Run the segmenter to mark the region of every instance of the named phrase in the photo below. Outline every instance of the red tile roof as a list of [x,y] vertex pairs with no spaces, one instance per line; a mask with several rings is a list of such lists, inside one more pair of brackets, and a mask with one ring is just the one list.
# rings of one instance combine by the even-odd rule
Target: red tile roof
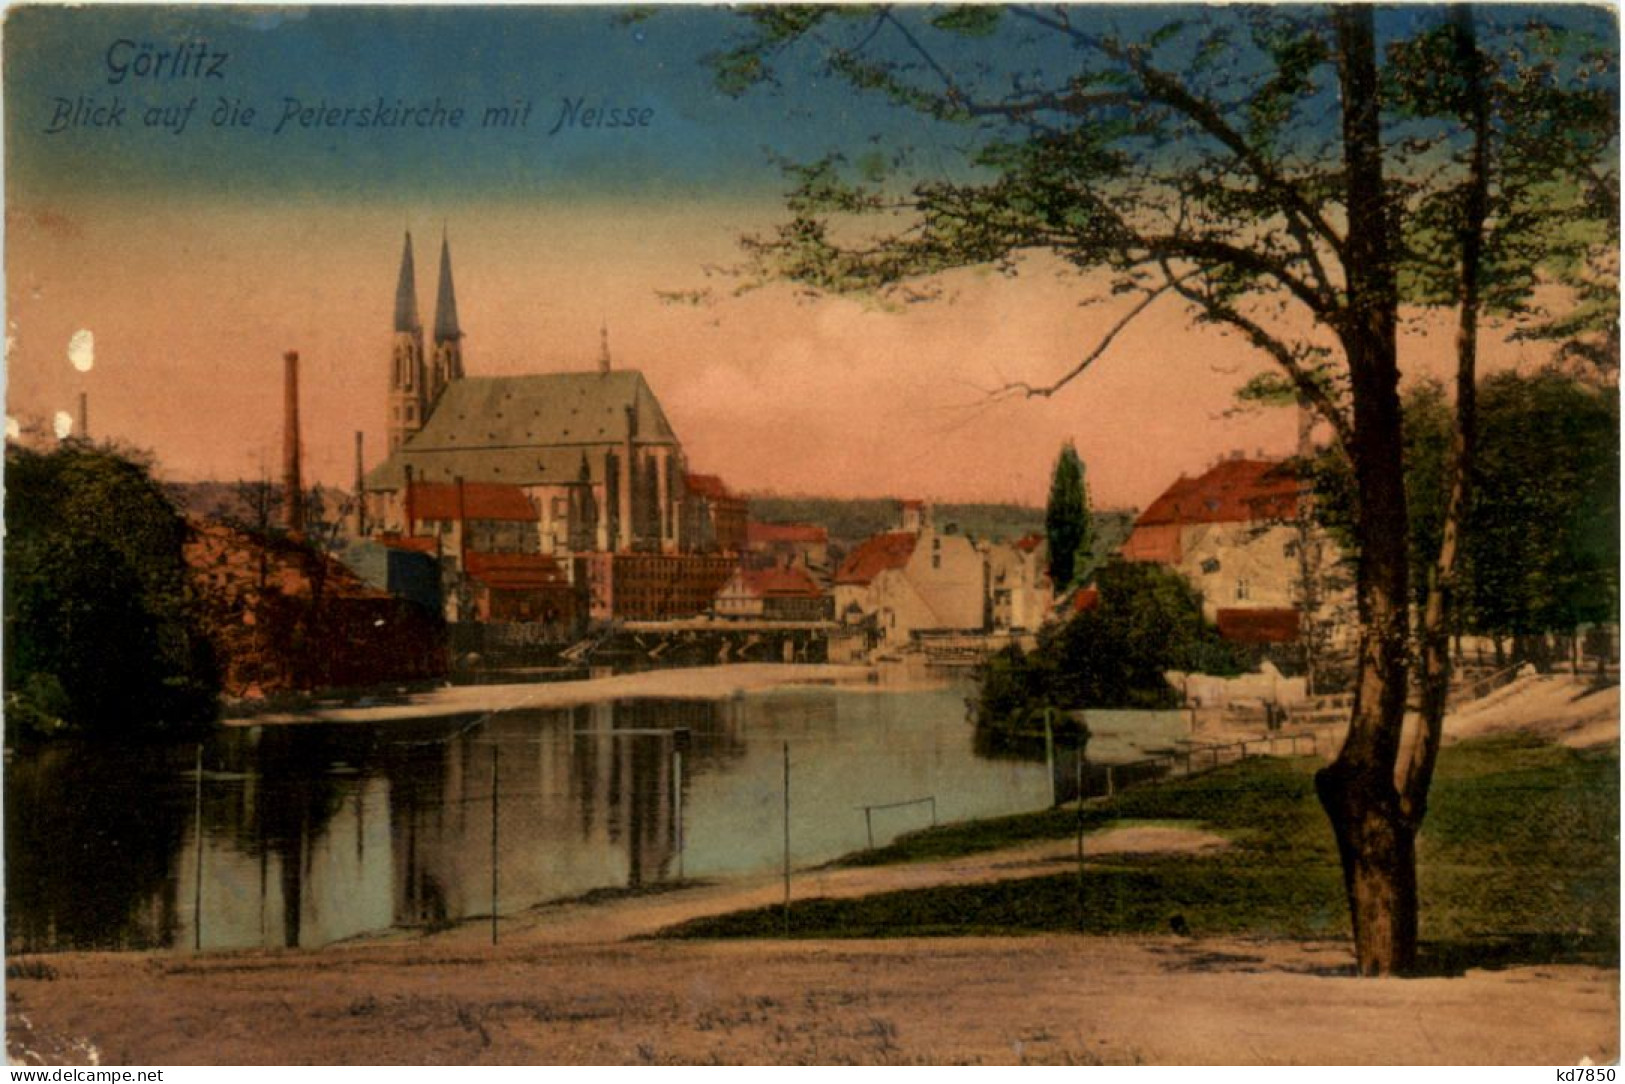
[[1092,586],[1079,589],[1074,593],[1069,602],[1071,613],[1078,614],[1094,610],[1100,605],[1100,595],[1097,588]]
[[764,570],[747,570],[740,573],[742,582],[747,590],[762,598],[823,598],[824,592],[815,581],[800,569],[773,568]]
[[516,590],[563,586],[567,581],[557,561],[550,556],[539,554],[494,554],[471,552],[466,555],[465,569],[470,576],[493,589]]
[[899,531],[877,535],[865,541],[849,554],[836,573],[835,583],[866,585],[883,571],[901,569],[911,557],[918,539],[916,533]]
[[389,535],[383,535],[378,540],[382,545],[391,548],[432,555],[436,554],[439,550],[439,540],[432,536],[413,536],[405,537]]
[[1015,548],[1025,553],[1032,553],[1045,543],[1045,534],[1034,532],[1017,540],[1014,544]]
[[1252,609],[1222,608],[1216,612],[1216,623],[1221,637],[1238,643],[1285,643],[1295,641],[1299,635],[1299,616],[1296,610],[1288,608],[1256,608]]
[[769,524],[752,521],[747,524],[747,541],[749,545],[768,545],[779,543],[828,544],[828,533],[825,527],[802,524]]
[[509,484],[474,482],[464,482],[462,498],[462,515],[459,515],[458,485],[451,483],[414,483],[409,490],[413,520],[453,521],[458,519],[496,521],[536,521],[537,513],[520,487]]
[[689,473],[684,476],[685,486],[689,492],[713,500],[725,499],[732,496],[718,475]]
[[1234,459],[1223,461],[1195,479],[1179,478],[1135,520],[1135,527],[1180,524],[1289,520],[1295,518],[1299,483],[1289,465],[1276,461],[1253,459]]

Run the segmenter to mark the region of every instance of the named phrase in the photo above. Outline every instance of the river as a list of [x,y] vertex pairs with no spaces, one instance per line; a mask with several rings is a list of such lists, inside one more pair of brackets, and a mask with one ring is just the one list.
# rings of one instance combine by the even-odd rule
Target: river
[[[935,688],[780,688],[711,701],[643,699],[388,722],[225,728],[203,743],[200,782],[197,744],[124,748],[63,743],[7,755],[5,804],[6,930],[8,952],[74,949],[313,947],[398,928],[434,928],[491,914],[505,914],[586,892],[775,870],[783,863],[786,753],[788,747],[790,857],[796,866],[815,864],[930,824],[1038,809],[1048,804],[1051,784],[1043,761],[980,754],[965,709],[966,686],[947,683]],[[1166,743],[1181,725],[1170,713],[1102,713],[1091,759],[1131,759],[1138,747]]]

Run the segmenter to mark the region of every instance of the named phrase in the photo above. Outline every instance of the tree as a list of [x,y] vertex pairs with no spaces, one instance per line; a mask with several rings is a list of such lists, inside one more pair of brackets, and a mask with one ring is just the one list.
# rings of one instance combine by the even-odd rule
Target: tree
[[1045,518],[1050,578],[1058,592],[1064,591],[1084,577],[1090,569],[1092,547],[1090,511],[1083,465],[1070,440],[1062,448],[1054,469]]
[[[712,58],[724,89],[771,83],[798,43],[817,50],[826,71],[961,131],[966,161],[936,177],[878,177],[867,157],[852,167],[838,154],[793,167],[786,222],[745,241],[753,275],[834,291],[890,292],[909,301],[934,295],[916,284],[950,268],[986,264],[1017,275],[1028,252],[1051,253],[1099,299],[1132,299],[1097,341],[1050,383],[1013,382],[1008,395],[1053,396],[1103,356],[1124,328],[1155,303],[1180,302],[1193,320],[1237,333],[1276,364],[1279,382],[1315,409],[1351,463],[1359,634],[1351,722],[1339,756],[1316,779],[1339,846],[1361,973],[1407,971],[1415,962],[1417,927],[1415,848],[1440,733],[1427,726],[1405,766],[1398,764],[1409,672],[1411,576],[1398,360],[1402,299],[1459,309],[1458,369],[1472,374],[1480,314],[1487,305],[1512,309],[1553,276],[1517,274],[1544,267],[1562,236],[1555,223],[1599,204],[1594,192],[1612,184],[1608,150],[1616,129],[1611,48],[1529,18],[1479,34],[1480,16],[1416,9],[1386,18],[1381,49],[1375,8],[1353,6],[1206,10],[1196,13],[1037,7],[922,9],[773,8],[750,11],[748,38]],[[1020,69],[1000,71],[964,39],[998,37],[1020,48]],[[1470,405],[1454,445],[1457,459],[1471,460]],[[1554,156],[1584,163],[1580,171],[1550,172]],[[1451,570],[1435,581],[1445,602]],[[1459,522],[1466,492],[1450,499]]]
[[1164,676],[1169,670],[1238,673],[1242,668],[1238,654],[1203,617],[1200,598],[1184,577],[1162,565],[1114,561],[1100,568],[1096,581],[1099,597],[1095,606],[1042,633],[1036,650],[1025,656],[1016,648],[995,656],[984,669],[979,714],[984,725],[1022,728],[1044,707],[1161,708],[1178,706],[1181,697]]
[[48,452],[8,447],[6,467],[5,607],[6,697],[8,724],[38,732],[65,728],[107,736],[184,733],[214,719],[218,682],[209,642],[198,627],[183,554],[186,527],[142,462],[113,449],[71,440]]

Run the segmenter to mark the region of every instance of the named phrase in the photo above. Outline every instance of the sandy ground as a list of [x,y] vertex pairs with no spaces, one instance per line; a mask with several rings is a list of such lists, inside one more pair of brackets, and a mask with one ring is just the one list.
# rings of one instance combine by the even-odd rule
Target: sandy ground
[[1524,968],[1439,979],[1361,980],[1347,976],[1348,952],[1342,945],[1048,935],[1030,938],[779,943],[665,943],[459,947],[436,943],[305,953],[208,956],[79,955],[52,959],[55,978],[11,981],[8,1042],[14,1061],[116,1064],[273,1063],[862,1063],[1230,1063],[1424,1063],[1571,1064],[1617,1058],[1618,1012],[1616,972],[1574,967]]
[[[431,938],[355,944],[318,951],[215,954],[66,954],[13,962],[19,975],[8,983],[8,1053],[14,1063],[130,1064],[293,1063],[666,1063],[1421,1064],[1606,1062],[1618,1057],[1618,972],[1590,967],[1532,967],[1423,980],[1355,980],[1346,945],[1224,939],[1039,937],[796,943],[626,941],[682,919],[781,900],[781,885],[759,881],[708,885],[602,903],[557,905],[503,921],[499,946],[489,946],[487,927],[474,924]],[[931,884],[1042,875],[1076,862],[1075,842],[1060,840],[935,863],[797,873],[794,896],[848,895]],[[1118,827],[1086,837],[1086,855],[1223,848],[1224,838],[1189,828],[1161,824]]]
[[[695,885],[651,894],[545,905],[501,920],[498,938],[504,943],[545,944],[581,944],[638,938],[695,918],[779,904],[785,899],[782,876],[774,875]],[[951,859],[890,866],[795,870],[791,882],[791,899],[842,898],[950,884],[969,884],[1048,875],[1077,868],[1076,840],[1049,841]],[[1116,827],[1085,835],[1085,863],[1102,857],[1163,852],[1201,853],[1229,846],[1229,840],[1213,833],[1174,825],[1153,824]],[[489,942],[489,924],[469,923],[438,936],[449,943],[473,945]]]
[[1620,687],[1616,685],[1594,690],[1588,678],[1561,674],[1547,675],[1529,674],[1481,699],[1464,704],[1445,719],[1445,740],[1518,730],[1533,733],[1575,748],[1602,745],[1620,739]]
[[404,697],[398,702],[312,708],[298,711],[272,712],[228,721],[232,726],[318,722],[333,723],[369,723],[475,713],[559,707],[643,697],[716,700],[773,687],[797,685],[869,684],[873,672],[869,667],[852,665],[748,663],[699,668],[653,671],[585,680],[544,683],[448,686]]

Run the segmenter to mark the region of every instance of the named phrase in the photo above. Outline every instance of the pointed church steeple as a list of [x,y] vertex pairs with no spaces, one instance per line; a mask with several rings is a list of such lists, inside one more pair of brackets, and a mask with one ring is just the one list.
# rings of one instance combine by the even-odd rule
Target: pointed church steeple
[[433,358],[427,408],[432,411],[445,387],[450,383],[464,377],[461,344],[463,336],[457,314],[448,238],[443,231],[434,331]]
[[389,450],[392,454],[413,433],[420,429],[427,415],[426,386],[429,376],[425,365],[422,327],[419,320],[415,286],[415,266],[410,232],[407,230],[399,274],[395,306],[390,378]]
[[436,342],[461,338],[462,334],[458,321],[448,239],[443,233],[434,333]]
[[412,333],[420,330],[416,298],[414,260],[411,233],[407,230],[399,275],[395,307],[394,331]]

